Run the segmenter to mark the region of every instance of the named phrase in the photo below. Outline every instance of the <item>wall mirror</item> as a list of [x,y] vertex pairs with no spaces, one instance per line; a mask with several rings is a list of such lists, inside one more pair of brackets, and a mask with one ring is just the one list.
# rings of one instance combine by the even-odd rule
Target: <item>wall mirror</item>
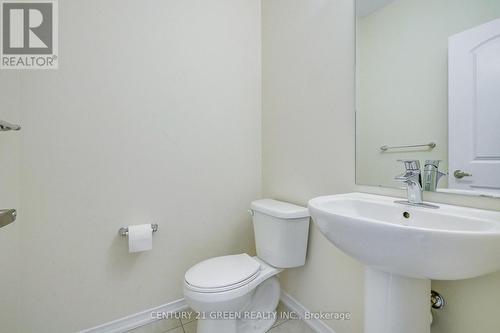
[[356,111],[356,184],[390,187],[403,187],[394,178],[403,172],[403,166],[398,160],[420,160],[424,190],[462,194],[500,197],[500,0],[357,0]]

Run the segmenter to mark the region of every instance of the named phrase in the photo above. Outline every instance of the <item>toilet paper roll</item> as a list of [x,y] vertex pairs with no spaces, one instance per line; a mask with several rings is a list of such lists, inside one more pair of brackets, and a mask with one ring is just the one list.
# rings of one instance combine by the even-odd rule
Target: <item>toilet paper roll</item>
[[143,224],[142,225],[138,225],[128,226],[128,231],[129,253],[133,253],[138,252],[147,251],[152,249],[152,231],[151,224]]

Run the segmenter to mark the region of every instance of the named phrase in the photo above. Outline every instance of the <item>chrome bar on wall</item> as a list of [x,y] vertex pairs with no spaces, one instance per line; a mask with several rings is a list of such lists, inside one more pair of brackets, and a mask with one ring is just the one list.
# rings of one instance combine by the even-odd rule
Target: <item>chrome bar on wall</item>
[[17,211],[14,209],[2,209],[4,210],[0,210],[0,228],[1,228],[15,221],[17,217]]
[[385,145],[380,147],[381,152],[382,151],[386,151],[392,149],[397,149],[412,148],[427,147],[430,149],[436,148],[437,144],[433,142],[429,142],[431,143],[423,144],[409,145],[393,146],[389,146]]
[[[123,227],[119,229],[119,235],[122,236],[127,236],[128,234],[128,227]],[[159,230],[158,225],[159,224],[151,224],[151,228],[153,233],[158,231]]]
[[0,131],[9,131],[13,130],[14,131],[18,131],[22,128],[19,125],[13,124],[10,123],[2,120],[0,120]]

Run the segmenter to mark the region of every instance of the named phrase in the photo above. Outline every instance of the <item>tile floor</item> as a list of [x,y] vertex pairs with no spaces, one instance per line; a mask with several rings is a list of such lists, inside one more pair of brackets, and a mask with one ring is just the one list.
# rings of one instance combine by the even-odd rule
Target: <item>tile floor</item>
[[[196,327],[197,323],[193,316],[190,316],[190,319],[173,319],[161,320],[151,324],[127,332],[130,333],[196,333]],[[278,318],[276,322],[268,332],[269,333],[316,333],[306,324],[300,320]],[[288,310],[280,303],[277,311],[282,312]]]

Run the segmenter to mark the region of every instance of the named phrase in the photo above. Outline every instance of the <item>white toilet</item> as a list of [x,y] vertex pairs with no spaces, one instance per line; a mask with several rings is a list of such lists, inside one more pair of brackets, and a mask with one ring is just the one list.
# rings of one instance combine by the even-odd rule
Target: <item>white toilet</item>
[[252,202],[251,206],[256,244],[257,257],[251,257],[247,253],[212,258],[196,264],[185,273],[184,294],[187,304],[195,311],[199,313],[197,333],[263,333],[270,329],[276,319],[276,309],[280,296],[280,286],[276,275],[286,268],[303,266],[306,258],[309,223],[309,213],[307,208],[270,199],[263,199]]

